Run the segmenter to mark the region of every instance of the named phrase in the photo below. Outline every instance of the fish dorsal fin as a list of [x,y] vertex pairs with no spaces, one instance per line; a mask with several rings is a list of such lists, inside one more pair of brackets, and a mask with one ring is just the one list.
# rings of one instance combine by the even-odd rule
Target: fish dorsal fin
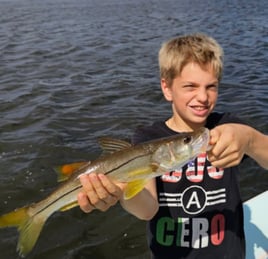
[[98,141],[100,145],[103,150],[103,155],[109,154],[113,153],[117,151],[123,150],[132,146],[129,142],[122,140],[112,138],[108,137],[102,137],[98,139]]

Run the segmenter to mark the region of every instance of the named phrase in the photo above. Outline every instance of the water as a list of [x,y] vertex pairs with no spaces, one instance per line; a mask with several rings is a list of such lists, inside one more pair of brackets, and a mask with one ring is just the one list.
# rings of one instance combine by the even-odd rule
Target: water
[[[164,1],[146,0],[79,0],[75,1],[67,0],[1,0],[0,15],[0,104],[1,119],[0,124],[1,135],[0,142],[0,214],[43,198],[57,186],[53,166],[79,160],[94,159],[101,151],[96,141],[97,137],[105,135],[128,139],[137,125],[168,117],[171,111],[161,95],[159,84],[157,61],[157,52],[162,42],[178,34],[200,31],[210,34],[218,40],[225,50],[225,68],[217,110],[233,111],[260,130],[268,134],[268,87],[267,83],[268,61],[268,2],[264,0],[216,1],[193,1],[171,0]],[[90,258],[137,259],[148,258],[144,223],[127,214],[118,205],[105,213],[97,212],[88,215],[81,212],[78,208],[67,212],[54,214],[47,223],[33,252],[28,258],[35,259],[79,259]],[[241,180],[241,190],[243,198],[247,199],[267,189],[268,174],[253,162],[248,162],[242,167]],[[15,229],[0,230],[0,242],[1,258],[10,259],[18,258],[15,248],[18,236]]]

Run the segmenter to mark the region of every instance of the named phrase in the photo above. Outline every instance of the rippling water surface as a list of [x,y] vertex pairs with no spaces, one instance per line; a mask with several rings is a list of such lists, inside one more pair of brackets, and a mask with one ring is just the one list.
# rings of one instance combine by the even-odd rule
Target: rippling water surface
[[[0,112],[1,116],[0,125],[0,214],[43,198],[57,186],[53,166],[79,160],[93,159],[101,152],[95,138],[105,135],[128,139],[137,125],[149,123],[169,116],[169,106],[165,102],[160,92],[157,62],[157,53],[162,41],[179,34],[200,31],[210,34],[218,40],[225,50],[225,68],[217,110],[223,110],[235,112],[263,132],[268,133],[267,121],[268,117],[268,86],[267,82],[268,62],[268,2],[264,0],[258,1],[248,0],[232,1],[130,0],[23,0],[0,1]],[[95,212],[89,215],[83,213],[78,209],[54,214],[47,223],[35,248],[28,258],[41,259],[127,258],[132,259],[148,258],[144,223],[125,213],[118,205],[105,213]],[[267,189],[267,173],[253,162],[248,162],[242,167],[241,180],[241,189],[244,200]],[[0,230],[0,242],[1,258],[9,259],[18,258],[15,249],[18,235],[15,229]]]

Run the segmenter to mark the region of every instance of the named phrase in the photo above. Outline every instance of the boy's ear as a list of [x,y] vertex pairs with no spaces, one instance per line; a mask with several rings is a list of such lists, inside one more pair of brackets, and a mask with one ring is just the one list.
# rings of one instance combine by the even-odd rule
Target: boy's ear
[[164,96],[167,101],[173,101],[172,94],[172,90],[170,85],[169,87],[169,85],[166,80],[167,79],[163,79],[162,77],[161,82],[161,88]]

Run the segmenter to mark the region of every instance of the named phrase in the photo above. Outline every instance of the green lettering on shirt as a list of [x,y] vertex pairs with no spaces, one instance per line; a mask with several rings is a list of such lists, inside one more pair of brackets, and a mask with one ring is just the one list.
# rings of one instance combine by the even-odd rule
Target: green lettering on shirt
[[[164,246],[170,246],[173,244],[174,238],[175,223],[173,219],[168,217],[163,217],[158,220],[156,228],[157,229],[156,234],[156,239],[158,243]],[[171,231],[171,232],[169,235],[168,233]]]

